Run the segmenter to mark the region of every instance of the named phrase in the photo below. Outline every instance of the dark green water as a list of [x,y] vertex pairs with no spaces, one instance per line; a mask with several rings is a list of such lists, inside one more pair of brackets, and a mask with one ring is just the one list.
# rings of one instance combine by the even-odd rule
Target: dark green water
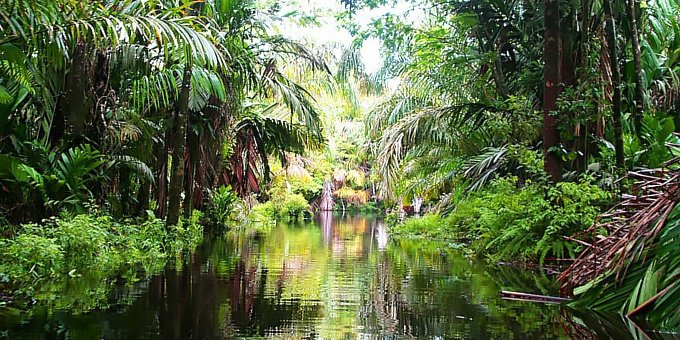
[[[113,284],[113,290],[76,290],[77,294],[68,298],[69,304],[59,304],[35,309],[32,317],[22,320],[0,316],[0,338],[21,339],[25,338],[124,339],[132,338],[179,339],[231,338],[240,337],[298,339],[322,338],[326,339],[481,338],[560,338],[597,332],[614,336],[611,330],[593,329],[579,324],[588,319],[558,306],[501,300],[501,289],[550,294],[557,288],[548,277],[507,266],[490,266],[470,259],[442,244],[423,241],[390,239],[382,222],[372,217],[344,217],[321,216],[314,222],[295,224],[280,224],[266,234],[253,233],[208,240],[185,265],[177,264],[160,274],[133,284]],[[105,294],[106,305],[89,312],[74,308],[93,298],[90,294]],[[65,295],[74,293],[65,289]],[[602,318],[592,324],[601,324]]]

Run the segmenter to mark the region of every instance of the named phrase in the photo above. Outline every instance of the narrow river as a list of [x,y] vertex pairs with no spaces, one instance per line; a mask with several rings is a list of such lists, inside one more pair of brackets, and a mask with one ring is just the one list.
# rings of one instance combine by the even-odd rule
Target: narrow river
[[311,222],[278,225],[269,232],[208,239],[186,265],[176,264],[159,275],[133,284],[120,285],[112,292],[107,292],[110,306],[89,312],[76,314],[67,309],[46,309],[0,333],[0,337],[19,338],[127,339],[132,338],[175,339],[236,338],[332,339],[471,338],[563,338],[587,331],[573,314],[560,306],[500,300],[501,289],[544,294],[554,293],[555,283],[545,276],[509,266],[491,265],[473,260],[447,245],[419,240],[391,239],[381,219],[366,216],[344,217],[324,215]]

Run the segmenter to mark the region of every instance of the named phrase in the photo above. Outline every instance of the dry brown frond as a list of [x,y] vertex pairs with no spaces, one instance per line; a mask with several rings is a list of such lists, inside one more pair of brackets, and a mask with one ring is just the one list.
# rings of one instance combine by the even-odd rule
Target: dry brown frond
[[587,246],[576,260],[559,276],[563,293],[570,294],[575,287],[581,286],[610,271],[615,272],[617,281],[625,275],[630,265],[635,260],[645,260],[649,249],[661,230],[667,218],[680,199],[680,170],[668,170],[668,166],[680,164],[680,157],[666,163],[664,169],[649,169],[629,172],[627,177],[636,180],[633,190],[634,195],[624,195],[619,203],[607,212],[601,215],[590,228],[573,236],[573,238],[582,240],[591,239],[583,242]]

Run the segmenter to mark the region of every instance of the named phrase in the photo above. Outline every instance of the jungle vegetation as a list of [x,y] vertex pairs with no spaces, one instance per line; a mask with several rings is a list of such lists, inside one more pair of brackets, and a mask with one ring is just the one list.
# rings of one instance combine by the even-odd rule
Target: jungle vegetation
[[[0,9],[0,239],[4,260],[0,265],[0,286],[17,294],[30,294],[34,283],[98,261],[76,245],[101,244],[110,249],[110,267],[147,265],[149,248],[162,259],[191,249],[203,228],[220,231],[251,220],[302,217],[319,208],[324,195],[332,197],[338,210],[402,210],[404,206],[425,207],[426,216],[403,220],[391,215],[393,233],[463,241],[477,254],[496,259],[545,263],[575,259],[601,238],[617,237],[609,246],[616,260],[602,272],[586,275],[586,285],[565,284],[567,294],[577,293],[586,306],[647,316],[656,328],[680,328],[676,303],[680,298],[680,255],[676,246],[680,221],[677,199],[680,141],[680,3],[676,0],[535,1],[461,0],[341,0],[346,8],[333,15],[354,37],[351,46],[320,46],[299,41],[282,34],[291,25],[314,25],[316,18],[280,9],[289,2],[242,0],[105,0],[85,2],[69,0],[3,0]],[[647,225],[633,219],[620,226],[649,236],[642,238],[608,229],[606,209],[637,196],[635,211],[650,211]],[[367,39],[379,39],[383,65],[377,72],[367,72],[359,51]],[[359,12],[397,4],[408,4],[405,12],[388,11],[367,24],[356,18]],[[645,196],[645,177],[666,178],[652,196]],[[672,206],[662,214],[651,208],[662,199]],[[136,244],[139,235],[148,235],[155,243]],[[596,223],[595,236],[579,234]],[[619,253],[617,246],[636,251]]]
[[[408,16],[388,13],[365,28],[353,27],[366,36],[381,36],[386,57],[382,77],[399,79],[398,85],[369,112],[366,121],[381,197],[405,204],[423,203],[431,208],[428,216],[394,222],[393,232],[465,241],[478,254],[485,254],[492,259],[538,262],[567,261],[584,252],[562,277],[566,294],[577,293],[580,305],[605,310],[618,310],[631,317],[644,315],[658,328],[675,329],[680,325],[677,302],[680,298],[678,253],[670,244],[677,241],[677,206],[680,106],[680,28],[679,24],[680,4],[675,0],[629,1],[440,1],[416,1],[409,10],[421,19],[413,21]],[[347,1],[348,8],[375,8],[386,1]],[[605,214],[607,209],[621,200],[620,204]]]

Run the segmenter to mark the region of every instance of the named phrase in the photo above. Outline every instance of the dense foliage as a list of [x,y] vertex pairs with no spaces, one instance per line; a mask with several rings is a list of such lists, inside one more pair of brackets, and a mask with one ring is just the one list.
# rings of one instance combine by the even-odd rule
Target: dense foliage
[[169,228],[151,212],[146,220],[116,222],[110,215],[95,212],[75,216],[53,217],[40,224],[24,224],[14,229],[12,237],[0,239],[0,255],[3,260],[0,264],[0,286],[3,292],[16,298],[30,297],[42,302],[58,299],[53,290],[62,283],[85,275],[109,282],[119,275],[135,281],[140,270],[144,270],[148,276],[159,271],[171,260],[185,252],[191,252],[203,239],[203,227],[200,223],[201,215],[198,211],[189,218]]
[[[462,1],[414,0],[406,13],[387,13],[364,26],[347,23],[361,37],[380,37],[386,59],[380,76],[398,79],[397,85],[367,114],[366,128],[378,172],[381,198],[397,203],[425,201],[434,214],[406,220],[394,228],[395,232],[469,241],[473,249],[504,259],[573,258],[587,243],[570,238],[592,225],[598,215],[630,190],[628,181],[619,179],[626,171],[650,168],[678,168],[670,160],[680,155],[679,120],[680,66],[680,3],[674,0],[641,2],[632,0],[579,1]],[[661,283],[678,279],[673,270],[644,268],[658,277],[659,285],[646,286],[642,295],[629,289],[642,280],[630,279],[628,288],[615,293],[596,284],[587,286],[603,293],[584,296],[612,297],[603,309],[629,310],[640,306],[656,293],[672,299]],[[389,1],[344,1],[353,12],[384,6]],[[601,279],[615,285],[626,277],[625,271]],[[649,317],[657,327],[668,314],[654,314]],[[583,305],[601,305],[589,297]],[[678,257],[658,254],[659,259]]]
[[610,202],[611,194],[586,181],[575,183],[560,183],[554,187],[534,184],[530,184],[518,189],[517,178],[503,178],[494,181],[488,186],[465,197],[455,203],[456,208],[449,214],[443,217],[434,214],[419,218],[411,218],[393,228],[396,233],[443,239],[464,240],[478,253],[486,253],[505,260],[518,259],[543,261],[547,257],[562,259],[572,257],[578,250],[578,244],[565,240],[564,236],[569,236],[590,226],[600,211],[600,207]]
[[[99,268],[104,278],[131,268],[156,271],[183,248],[193,248],[203,235],[194,208],[207,212],[200,224],[220,233],[246,218],[253,195],[263,195],[270,180],[269,159],[273,156],[319,149],[324,141],[322,122],[310,92],[294,80],[297,73],[303,71],[320,79],[331,79],[326,63],[302,44],[281,34],[278,26],[297,21],[301,14],[281,13],[278,5],[271,2],[220,0],[202,2],[118,0],[88,2],[64,0],[45,1],[9,0],[0,4],[0,225],[11,225],[2,230],[0,269],[4,301],[7,295],[25,296],[49,281],[61,282],[89,267]],[[290,207],[298,213],[307,206],[296,200]]]
[[241,196],[259,192],[269,176],[268,156],[283,151],[302,152],[307,148],[317,148],[322,142],[322,125],[309,93],[285,74],[303,66],[327,75],[326,65],[302,45],[276,32],[277,10],[270,4],[242,1],[221,0],[204,2],[148,1],[129,0],[96,2],[48,1],[37,6],[27,0],[12,0],[2,4],[0,44],[1,63],[0,72],[0,181],[4,193],[0,199],[0,210],[9,222],[38,221],[62,211],[81,212],[83,203],[93,199],[100,205],[106,206],[117,216],[138,215],[151,207],[170,224],[176,224],[181,211],[188,216],[193,208],[203,208],[211,189],[228,184]]
[[[81,266],[100,265],[107,274],[127,265],[145,267],[196,242],[197,229],[183,230],[182,216],[195,219],[194,210],[206,211],[205,226],[219,232],[250,221],[304,218],[316,210],[375,210],[386,206],[398,213],[427,211],[423,218],[394,219],[393,232],[464,241],[474,250],[499,259],[545,260],[572,258],[588,244],[571,237],[591,226],[600,214],[632,188],[623,173],[653,168],[677,171],[680,143],[680,3],[676,0],[535,1],[343,0],[349,11],[334,16],[355,38],[351,46],[317,45],[312,49],[284,34],[289,28],[318,23],[315,17],[293,9],[297,2],[258,0],[155,0],[51,1],[7,0],[0,7],[0,224],[7,224],[0,241],[2,284],[20,293],[40,280],[76,274]],[[651,261],[632,270],[620,291],[604,299],[595,291],[619,283],[619,273],[607,273],[588,286],[584,305],[630,310],[638,307],[677,277],[677,255],[666,246],[677,238],[671,218],[653,249]],[[380,40],[383,66],[370,73],[362,62],[361,45],[370,39]],[[369,20],[357,20],[358,13],[391,5],[400,4]],[[669,318],[654,315],[649,318],[658,326]],[[152,210],[147,222],[136,222]],[[90,209],[108,211],[101,217]]]

